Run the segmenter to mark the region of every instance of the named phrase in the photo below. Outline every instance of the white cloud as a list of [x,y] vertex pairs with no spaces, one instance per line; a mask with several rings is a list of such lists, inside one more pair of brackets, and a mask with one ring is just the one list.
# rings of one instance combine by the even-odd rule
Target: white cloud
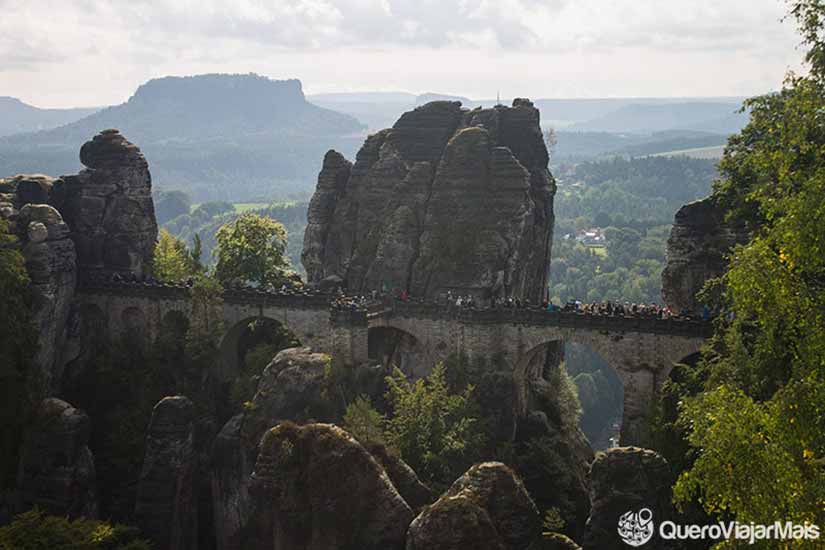
[[0,0],[0,95],[14,95],[43,106],[123,102],[138,84],[154,76],[208,72],[259,72],[276,78],[299,77],[309,90],[393,89],[445,91],[470,96],[490,96],[498,88],[513,95],[547,96],[556,95],[714,95],[759,93],[778,86],[786,69],[801,58],[792,24],[780,22],[786,6],[779,0],[540,0]]

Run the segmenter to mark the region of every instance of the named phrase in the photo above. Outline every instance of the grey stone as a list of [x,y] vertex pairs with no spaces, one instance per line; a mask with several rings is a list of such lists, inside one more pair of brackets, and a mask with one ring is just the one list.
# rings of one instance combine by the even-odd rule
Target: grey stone
[[409,527],[406,550],[443,550],[461,548],[475,548],[505,550],[525,550],[540,536],[541,522],[538,510],[520,480],[510,468],[501,463],[489,462],[475,465],[456,481],[444,495],[432,505],[424,509]]
[[370,454],[346,432],[335,426],[326,424],[311,424],[300,427],[290,423],[277,426],[266,432],[262,440],[250,488],[256,506],[247,530],[249,534],[244,547],[265,550],[399,550],[404,548],[405,533],[412,518],[412,511],[396,490],[386,473]]
[[696,297],[696,293],[701,290],[707,280],[723,275],[727,265],[727,256],[734,245],[748,242],[748,232],[742,223],[725,220],[725,212],[712,195],[704,199],[684,205],[676,214],[670,236],[667,243],[667,262],[662,274],[662,294],[664,302],[677,313],[685,309],[694,314],[700,311],[701,305]]
[[413,296],[432,298],[448,291],[481,297],[513,295],[539,302],[546,290],[553,222],[552,206],[555,183],[547,169],[548,156],[539,125],[539,113],[528,100],[518,100],[513,106],[467,111],[457,102],[435,101],[403,114],[393,127],[368,137],[352,166],[334,150],[327,154],[310,207],[302,257],[310,283],[318,284],[336,275],[352,291],[358,292],[389,287],[406,290]]
[[[598,453],[591,467],[591,510],[585,532],[583,548],[587,550],[618,550],[628,548],[618,534],[619,518],[627,512],[637,512],[645,508],[651,511],[656,525],[674,517],[671,502],[671,491],[672,477],[668,463],[657,452],[636,447],[621,447]],[[672,548],[671,543],[661,540],[655,530],[650,547],[660,549]]]
[[83,145],[80,154],[81,160],[88,168],[73,176],[65,176],[55,182],[52,191],[52,203],[56,205],[71,228],[77,251],[79,269],[88,273],[145,275],[149,272],[158,231],[151,192],[151,178],[146,160],[138,147],[128,141],[116,130],[105,130]]
[[36,506],[50,514],[63,516],[97,518],[98,506],[96,494],[96,475],[93,455],[87,446],[90,433],[90,421],[87,415],[64,401],[54,398],[48,398],[41,401],[35,412],[34,422],[26,434],[21,453],[17,484],[21,495],[21,503],[25,509]]
[[197,513],[194,483],[197,472],[197,460],[195,447],[194,406],[190,400],[183,396],[165,397],[154,407],[146,441],[144,461],[138,484],[135,509],[135,521],[143,534],[160,548],[171,550],[194,550],[198,548],[197,533]]

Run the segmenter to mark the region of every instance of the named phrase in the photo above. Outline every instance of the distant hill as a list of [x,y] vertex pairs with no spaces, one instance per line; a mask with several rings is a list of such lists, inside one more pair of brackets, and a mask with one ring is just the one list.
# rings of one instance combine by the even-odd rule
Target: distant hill
[[79,169],[78,152],[83,142],[104,128],[118,128],[128,139],[141,147],[149,161],[154,180],[160,188],[186,190],[195,201],[229,199],[236,201],[303,197],[311,193],[324,153],[330,148],[337,148],[350,155],[361,143],[365,126],[352,116],[323,108],[306,101],[299,80],[273,80],[257,75],[231,75],[214,74],[189,77],[168,77],[152,80],[142,85],[126,103],[104,109],[60,128],[0,139],[0,175],[37,171],[58,175]]
[[434,93],[426,93],[416,96],[416,105],[422,105],[434,101],[460,101],[464,107],[471,107],[474,102],[468,98],[462,96],[458,96],[446,94]]
[[76,121],[95,112],[99,108],[47,109],[43,109],[29,105],[16,98],[4,96],[0,96],[0,137],[19,133],[30,132],[54,128],[66,124]]
[[[534,98],[532,100],[541,113],[542,125],[579,131],[602,131],[615,133],[636,132],[651,133],[664,130],[681,129],[692,129],[718,133],[730,133],[730,129],[740,123],[740,118],[733,113],[741,104],[744,98],[736,97],[664,98],[649,97],[627,98]],[[418,95],[402,92],[351,92],[309,95],[308,99],[318,105],[353,115],[374,130],[389,126],[405,111],[431,100],[459,100],[467,108],[494,106],[495,98],[475,99],[440,93],[427,93]],[[669,125],[660,117],[656,124],[650,124],[651,114],[648,108],[658,109],[663,113],[670,112],[673,125]],[[501,104],[512,104],[512,98],[501,98]],[[627,117],[608,127],[614,117]],[[725,120],[732,115],[734,120]]]
[[571,126],[569,130],[621,133],[640,133],[647,134],[669,130],[694,130],[728,134],[737,132],[747,123],[748,117],[747,113],[737,113],[742,104],[729,102],[685,102],[660,104],[648,103],[641,103],[626,105],[602,115]]
[[640,157],[683,150],[690,150],[709,147],[722,148],[726,143],[729,135],[690,130],[672,130],[647,134],[595,132],[580,132],[563,130],[557,132],[558,143],[553,156],[554,160],[560,162],[576,162],[610,156]]

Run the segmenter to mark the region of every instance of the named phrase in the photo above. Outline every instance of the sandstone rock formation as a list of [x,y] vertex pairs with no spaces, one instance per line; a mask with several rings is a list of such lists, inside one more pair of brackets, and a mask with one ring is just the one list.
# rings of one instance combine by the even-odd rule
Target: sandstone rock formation
[[11,229],[19,238],[18,245],[25,259],[34,299],[32,306],[33,320],[38,331],[38,346],[34,358],[34,367],[38,374],[38,395],[32,396],[35,402],[56,392],[61,376],[63,362],[59,352],[66,338],[66,327],[74,294],[77,274],[75,262],[75,247],[69,235],[69,228],[58,211],[47,204],[53,180],[47,176],[37,175],[19,175],[12,178],[0,179],[0,217],[11,221]]
[[581,547],[568,537],[564,535],[556,533],[543,533],[541,539],[530,548],[530,550],[582,550]]
[[146,441],[144,461],[138,485],[134,519],[144,535],[159,547],[168,550],[198,549],[196,499],[194,487],[197,467],[197,460],[195,448],[194,406],[190,400],[183,396],[165,397],[154,407]]
[[685,309],[695,314],[701,309],[701,305],[696,298],[696,294],[708,279],[723,275],[727,265],[726,256],[734,245],[746,242],[749,236],[743,225],[726,221],[725,212],[712,195],[708,197],[685,205],[677,212],[667,245],[667,264],[662,273],[662,294],[664,302],[673,310],[678,312]]
[[90,421],[88,416],[64,401],[54,398],[47,398],[42,401],[37,408],[33,425],[26,435],[21,452],[19,473],[17,483],[24,509],[36,506],[50,514],[63,516],[96,518],[98,513],[95,482],[96,478],[94,459],[87,445],[90,433]]
[[313,353],[309,348],[289,348],[279,352],[262,374],[257,391],[250,405],[244,412],[232,418],[219,433],[213,446],[211,472],[214,511],[219,550],[241,550],[240,527],[250,518],[251,506],[249,491],[250,478],[258,453],[258,444],[266,431],[281,421],[329,420],[330,402],[322,397],[325,370],[330,359],[328,354]]
[[252,504],[249,492],[249,477],[254,468],[257,451],[257,441],[243,440],[241,431],[244,419],[244,414],[238,414],[226,423],[215,439],[212,450],[210,478],[212,489],[212,506],[214,515],[216,546],[217,550],[242,550],[241,529],[251,515]]
[[516,99],[511,107],[497,106],[490,109],[463,110],[459,102],[435,101],[405,113],[392,128],[368,136],[353,165],[333,150],[327,153],[310,206],[302,260],[311,283],[340,280],[353,292],[385,288],[405,289],[413,296],[433,297],[448,290],[482,297],[512,295],[539,301],[546,287],[554,218],[552,207],[555,184],[547,168],[548,156],[539,125],[539,113],[527,99]]
[[267,429],[281,420],[301,421],[316,420],[332,420],[331,416],[335,410],[329,399],[322,397],[325,372],[330,363],[330,356],[325,353],[315,353],[307,347],[285,349],[279,352],[262,373],[249,415],[248,420],[256,419],[263,422],[263,426],[254,426],[258,431],[258,437]]
[[8,198],[18,210],[26,204],[48,204],[52,187],[55,179],[49,176],[41,174],[21,174],[8,178],[0,179],[0,192],[11,195]]
[[501,463],[489,462],[475,465],[456,481],[441,498],[422,512],[411,524],[408,531],[406,550],[443,550],[459,548],[470,548],[504,550],[526,550],[540,535],[541,523],[538,510],[520,480],[510,468]]
[[[629,512],[637,512],[645,508],[649,509],[656,525],[674,516],[671,501],[671,473],[668,463],[656,452],[635,447],[621,447],[599,453],[591,468],[591,510],[585,533],[583,548],[587,550],[616,550],[628,548],[626,543],[621,540],[618,530],[620,516]],[[651,547],[659,549],[671,548],[670,543],[660,539],[654,529]]]
[[82,146],[79,159],[87,168],[76,175],[63,177],[55,181],[51,193],[51,201],[61,212],[72,230],[72,237],[76,245],[78,266],[83,273],[124,274],[142,275],[148,273],[158,232],[151,193],[151,178],[146,160],[138,147],[130,143],[116,130],[105,130]]
[[393,486],[383,469],[362,446],[343,430],[329,424],[311,424],[300,427],[287,422],[269,430],[262,439],[251,486],[255,508],[246,531],[249,535],[244,547],[262,550],[390,550],[403,548],[406,530],[412,518],[412,512]]
[[414,510],[433,503],[437,495],[426,485],[421,481],[415,471],[399,456],[395,453],[387,450],[383,445],[373,445],[366,448],[384,469],[391,481],[407,504]]
[[25,204],[20,210],[17,221],[18,230],[26,229],[22,249],[34,294],[33,319],[39,331],[39,346],[35,354],[34,363],[42,378],[43,396],[53,394],[59,387],[63,363],[60,352],[66,337],[66,330],[76,283],[75,247],[69,236],[69,229],[57,210],[45,204]]

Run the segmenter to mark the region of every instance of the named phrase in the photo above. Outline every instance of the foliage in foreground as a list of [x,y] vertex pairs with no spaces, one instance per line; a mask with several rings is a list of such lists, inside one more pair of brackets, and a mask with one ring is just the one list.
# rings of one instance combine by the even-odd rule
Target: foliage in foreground
[[35,509],[15,517],[11,524],[0,528],[0,550],[49,550],[60,549],[83,550],[151,550],[151,545],[146,541],[139,538],[139,531],[135,528],[94,520],[82,519],[70,520],[64,517],[48,516]]
[[29,288],[29,279],[23,256],[14,246],[17,240],[10,232],[8,222],[0,218],[0,309],[3,313],[3,327],[0,331],[0,414],[0,422],[3,426],[0,437],[0,487],[4,487],[14,482],[16,471],[16,458],[24,423],[38,392],[38,381],[33,379],[29,368],[37,342],[37,332],[31,320],[31,292]]
[[480,415],[473,397],[473,386],[468,386],[461,394],[450,394],[446,380],[444,364],[438,364],[427,378],[411,382],[396,368],[391,376],[387,378],[388,389],[387,396],[394,413],[387,421],[386,438],[390,446],[398,450],[406,462],[424,479],[432,482],[436,485],[448,485],[474,463],[484,443],[484,434],[479,419]]
[[825,44],[825,4],[818,0],[807,0],[790,3],[810,50],[811,76],[804,78],[790,76],[781,92],[749,100],[751,119],[747,127],[730,141],[721,164],[723,176],[714,193],[732,214],[747,221],[752,232],[751,242],[733,251],[730,266],[719,284],[724,315],[699,367],[707,372],[707,380],[698,396],[683,398],[679,421],[689,443],[697,449],[695,461],[680,477],[675,488],[675,500],[684,506],[696,497],[707,512],[732,516],[740,522],[772,523],[777,520],[825,524],[825,231],[825,67],[821,53]]

